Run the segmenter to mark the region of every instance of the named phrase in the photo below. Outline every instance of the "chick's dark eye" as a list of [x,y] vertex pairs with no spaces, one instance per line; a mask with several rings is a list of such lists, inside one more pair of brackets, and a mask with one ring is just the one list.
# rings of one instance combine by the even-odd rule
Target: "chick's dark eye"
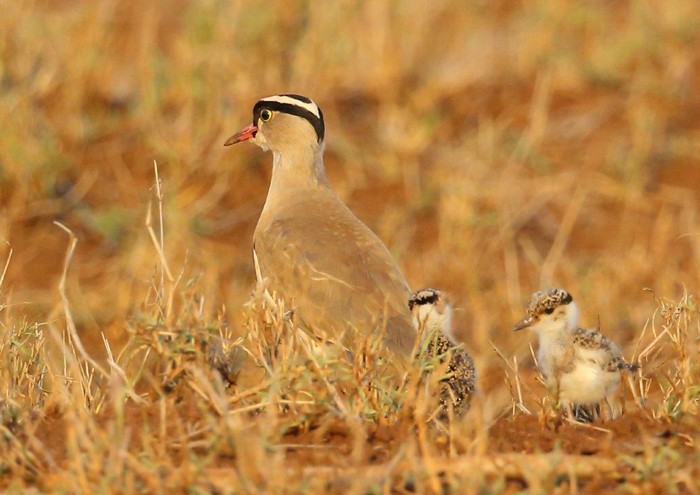
[[547,308],[543,311],[547,314],[552,314],[554,310],[554,308]]
[[268,122],[272,117],[272,113],[271,111],[267,109],[263,109],[260,114],[260,119],[264,122]]

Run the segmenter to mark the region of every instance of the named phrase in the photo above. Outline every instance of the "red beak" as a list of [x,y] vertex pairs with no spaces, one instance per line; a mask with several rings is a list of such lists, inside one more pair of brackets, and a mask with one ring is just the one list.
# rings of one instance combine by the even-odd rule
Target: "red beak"
[[230,137],[224,144],[224,146],[228,146],[254,138],[258,130],[254,124],[250,124],[237,133]]

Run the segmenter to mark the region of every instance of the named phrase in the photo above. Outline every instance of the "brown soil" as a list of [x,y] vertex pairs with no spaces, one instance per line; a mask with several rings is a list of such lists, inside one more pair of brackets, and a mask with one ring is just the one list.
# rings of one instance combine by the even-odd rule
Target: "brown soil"
[[[599,421],[593,424],[576,424],[565,422],[556,429],[547,426],[534,414],[499,419],[489,430],[487,450],[482,457],[463,456],[449,457],[446,437],[434,431],[433,446],[445,456],[442,474],[469,464],[470,459],[489,476],[504,476],[506,481],[506,492],[513,492],[529,486],[527,467],[511,465],[542,459],[541,454],[555,452],[562,460],[583,462],[593,467],[584,471],[576,483],[581,493],[597,493],[615,488],[626,482],[630,467],[620,463],[620,458],[642,459],[646,452],[668,448],[688,456],[694,455],[696,445],[700,440],[700,426],[693,417],[670,424],[655,420],[633,410],[615,421]],[[280,436],[274,447],[284,451],[285,465],[291,470],[298,470],[299,476],[312,472],[325,474],[330,492],[344,493],[351,478],[357,470],[367,476],[383,472],[399,453],[402,446],[413,433],[414,428],[399,424],[394,425],[363,423],[358,431],[352,432],[347,423],[338,420],[319,425],[295,426]],[[37,425],[36,436],[44,446],[47,453],[61,468],[68,457],[66,435],[70,419],[56,410]],[[131,445],[141,445],[143,435],[151,435],[160,428],[159,403],[138,406],[130,402],[125,411],[124,425],[131,431]],[[237,461],[237,452],[221,453],[211,468],[217,474],[213,482],[217,486],[234,476]],[[184,401],[173,408],[182,424],[195,424],[202,420],[201,410],[193,402]],[[102,417],[98,420],[101,430],[114,418]],[[249,415],[250,423],[264,422],[264,416]],[[177,435],[172,420],[167,429],[167,435]],[[398,492],[412,492],[412,486],[402,486]],[[170,459],[177,464],[181,460],[175,452]],[[602,463],[600,473],[596,474],[596,462]]]

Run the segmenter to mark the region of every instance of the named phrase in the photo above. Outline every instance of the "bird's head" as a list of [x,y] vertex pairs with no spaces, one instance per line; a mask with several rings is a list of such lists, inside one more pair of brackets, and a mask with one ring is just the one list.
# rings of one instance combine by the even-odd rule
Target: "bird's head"
[[578,312],[577,307],[573,300],[572,296],[566,290],[558,288],[552,288],[536,292],[530,298],[526,312],[526,316],[520,321],[514,325],[514,331],[528,328],[539,333],[557,332],[569,329],[573,330],[577,326]]
[[292,94],[283,94],[260,99],[253,108],[253,122],[229,138],[223,145],[227,146],[250,140],[266,151],[283,152],[288,149],[292,149],[307,146],[313,149],[322,149],[324,140],[325,130],[323,115],[319,107],[310,99],[304,96]]
[[444,292],[430,288],[426,288],[416,292],[409,298],[408,307],[412,314],[414,325],[418,331],[429,332],[440,331],[454,341],[452,329],[452,306],[447,296]]

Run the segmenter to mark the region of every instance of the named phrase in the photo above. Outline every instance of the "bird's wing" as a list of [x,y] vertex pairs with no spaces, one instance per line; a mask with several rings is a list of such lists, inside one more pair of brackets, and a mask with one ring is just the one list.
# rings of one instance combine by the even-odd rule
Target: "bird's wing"
[[585,352],[588,359],[593,360],[598,363],[604,370],[612,372],[625,368],[630,368],[623,358],[620,348],[608,338],[598,331],[593,329],[577,328],[574,333],[575,334],[574,341],[575,346]]
[[406,354],[413,347],[415,335],[407,305],[410,292],[405,279],[388,251],[378,238],[341,203],[312,197],[302,199],[282,210],[265,225],[259,225],[253,238],[262,276],[268,288],[278,292],[285,299],[291,301],[295,310],[308,325],[333,333],[341,332],[348,327],[367,332],[366,328],[376,328],[386,324],[388,345]]

